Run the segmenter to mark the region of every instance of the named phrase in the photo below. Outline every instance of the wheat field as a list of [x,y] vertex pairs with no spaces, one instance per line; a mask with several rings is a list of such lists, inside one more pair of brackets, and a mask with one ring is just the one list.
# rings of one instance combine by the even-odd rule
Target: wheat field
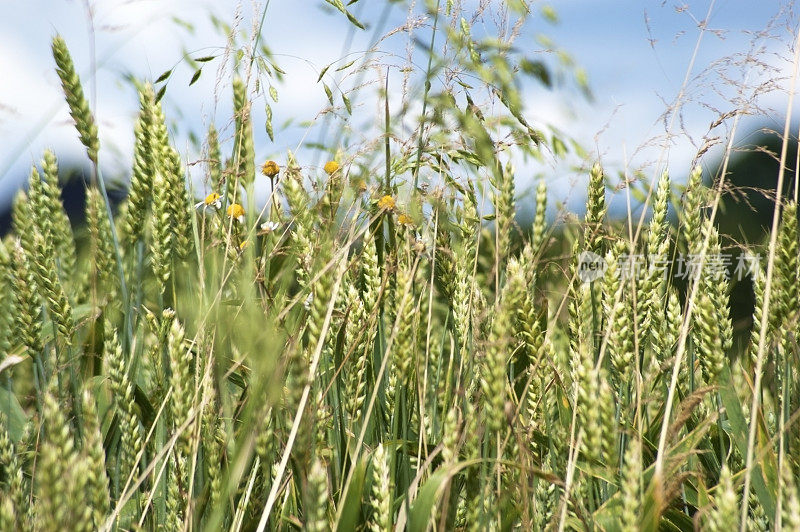
[[[389,134],[359,153],[340,150],[319,168],[290,153],[277,160],[256,160],[250,94],[254,81],[248,75],[232,79],[234,136],[224,139],[210,126],[201,163],[208,194],[196,195],[167,126],[158,82],[141,82],[129,192],[120,206],[110,203],[98,159],[98,129],[65,41],[56,35],[51,50],[67,104],[95,174],[86,191],[86,226],[78,235],[61,204],[57,155],[46,150],[13,203],[13,231],[0,242],[0,511],[0,530],[696,530],[800,530],[800,447],[797,325],[800,308],[796,180],[786,198],[780,170],[771,232],[742,251],[736,281],[751,285],[756,300],[748,339],[735,345],[730,299],[731,271],[718,265],[727,252],[715,223],[725,175],[705,181],[702,166],[672,170],[690,175],[685,185],[673,183],[667,171],[653,176],[643,200],[650,207],[631,223],[607,217],[608,178],[599,163],[589,164],[586,211],[557,224],[548,218],[546,180],[536,183],[533,224],[524,228],[517,221],[516,175],[490,121],[473,104],[462,111],[441,96],[430,108],[452,112],[469,143],[429,138],[390,156]],[[533,151],[538,133],[519,116],[509,137]],[[480,67],[461,27],[461,51],[479,73]],[[270,184],[267,202],[258,203],[253,192],[258,182]],[[678,283],[677,257],[692,259]]]

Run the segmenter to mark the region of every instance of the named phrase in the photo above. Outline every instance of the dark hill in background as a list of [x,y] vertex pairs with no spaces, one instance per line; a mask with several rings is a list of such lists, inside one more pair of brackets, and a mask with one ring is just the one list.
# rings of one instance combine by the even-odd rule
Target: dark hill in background
[[[735,267],[739,251],[735,246],[741,245],[756,246],[766,243],[774,212],[782,141],[779,135],[766,129],[757,129],[744,138],[748,140],[740,146],[731,158],[727,171],[725,191],[721,199],[720,209],[717,215],[717,225],[727,252],[732,254]],[[747,345],[752,324],[752,315],[754,307],[754,298],[750,279],[732,283],[730,298],[731,314],[735,332],[735,342],[739,347],[739,353]],[[784,200],[794,198],[795,167],[797,154],[797,138],[791,138],[788,146],[783,191]],[[762,267],[766,267],[767,257],[764,245],[760,260]],[[722,167],[722,161],[717,166],[713,175],[719,175]]]
[[[92,173],[90,168],[85,167],[65,165],[62,163],[59,168],[59,178],[62,188],[62,200],[74,230],[82,228],[85,222],[86,189],[90,182]],[[107,190],[112,206],[117,207],[125,197],[128,191],[122,189],[118,186],[107,185]],[[11,208],[0,213],[0,236],[5,236],[11,229]]]
[[[744,244],[760,244],[771,227],[777,186],[781,140],[779,135],[760,128],[747,137],[747,142],[732,155],[726,179],[726,190],[717,220],[720,232],[727,235],[736,242]],[[795,167],[797,154],[797,138],[790,140],[787,153],[783,198],[794,198]],[[716,176],[721,170],[721,162],[717,167]]]

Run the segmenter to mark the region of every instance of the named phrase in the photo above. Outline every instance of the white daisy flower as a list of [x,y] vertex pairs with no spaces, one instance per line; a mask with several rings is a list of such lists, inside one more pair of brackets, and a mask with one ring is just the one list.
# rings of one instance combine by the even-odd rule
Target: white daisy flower
[[196,209],[212,207],[216,209],[220,209],[222,205],[220,196],[217,192],[213,192],[206,196],[204,200],[194,205]]
[[268,221],[263,223],[262,223],[260,227],[262,231],[265,231],[266,233],[270,233],[274,231],[280,227],[280,223],[276,221]]

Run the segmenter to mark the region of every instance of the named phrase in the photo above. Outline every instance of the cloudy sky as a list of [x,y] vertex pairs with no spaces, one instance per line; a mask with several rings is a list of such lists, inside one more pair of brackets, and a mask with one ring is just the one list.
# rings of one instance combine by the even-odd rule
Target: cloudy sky
[[[745,146],[748,132],[759,126],[783,129],[798,14],[791,11],[791,2],[734,0],[688,2],[571,0],[552,4],[559,18],[555,25],[533,16],[516,45],[535,54],[542,49],[540,35],[545,35],[586,71],[593,98],[586,100],[570,82],[553,91],[526,84],[525,113],[535,123],[551,123],[577,140],[612,172],[641,172],[648,178],[667,166],[677,178],[685,175],[696,152],[706,142],[724,144],[731,130],[731,119],[709,131],[709,127],[720,115],[747,105],[750,116],[741,121],[733,142]],[[164,102],[178,148],[191,160],[197,155],[189,147],[188,132],[202,133],[212,120],[223,133],[230,133],[229,73],[220,69],[221,58],[207,64],[198,82],[188,87],[193,69],[180,59],[186,51],[193,57],[222,54],[226,44],[224,35],[215,28],[212,17],[251,35],[265,2],[226,0],[90,0],[92,16],[88,17],[86,0],[0,0],[0,210],[46,147],[54,148],[62,161],[79,162],[84,155],[66,109],[50,55],[50,38],[58,32],[66,39],[99,120],[103,174],[125,180],[129,166],[137,95],[125,76],[151,79],[176,66]],[[424,18],[417,2],[400,2],[385,10],[382,2],[362,0],[350,8],[370,26],[364,31],[356,30],[339,14],[323,7],[323,0],[269,0],[262,37],[287,75],[276,87],[279,98],[273,107],[276,140],[270,143],[263,128],[265,96],[256,101],[254,118],[258,158],[285,158],[286,149],[297,150],[300,161],[319,161],[319,155],[307,144],[330,141],[318,112],[326,106],[326,96],[316,78],[324,65],[362,60],[376,33],[383,35],[413,20],[420,22],[413,35],[427,42],[431,20]],[[518,166],[520,195],[538,178],[547,178],[557,200],[575,207],[582,201],[583,177],[568,163],[546,160],[544,164]],[[408,33],[388,39],[381,46],[387,64],[403,67]],[[362,96],[354,95],[355,115],[367,121],[376,114],[373,86]],[[355,79],[344,74],[328,73],[328,82]],[[719,145],[703,161],[710,166],[719,158]],[[395,87],[402,84],[402,74],[389,79]],[[474,32],[491,21],[477,19]],[[666,113],[680,102],[680,114]],[[468,11],[480,2],[465,1]],[[618,193],[611,202],[624,202]],[[532,3],[538,11],[545,4]]]

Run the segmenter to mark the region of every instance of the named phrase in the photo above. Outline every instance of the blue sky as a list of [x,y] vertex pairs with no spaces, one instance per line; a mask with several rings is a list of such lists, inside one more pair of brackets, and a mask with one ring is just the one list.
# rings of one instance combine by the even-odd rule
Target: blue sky
[[[534,16],[516,43],[531,52],[541,49],[536,36],[544,33],[586,70],[594,99],[586,100],[569,84],[553,92],[526,84],[526,115],[537,123],[551,123],[578,140],[611,171],[641,171],[649,178],[666,166],[680,179],[706,136],[726,141],[730,120],[709,133],[709,124],[722,112],[734,110],[743,98],[760,106],[739,127],[736,143],[747,143],[743,133],[754,124],[782,129],[791,69],[793,34],[797,29],[798,15],[787,8],[787,2],[735,0],[681,4],[659,2],[574,0],[553,3],[559,22],[553,26]],[[98,116],[101,135],[101,161],[106,176],[125,178],[130,164],[133,120],[138,106],[134,89],[121,78],[125,73],[151,79],[177,64],[185,48],[195,57],[220,53],[226,39],[211,26],[210,14],[251,33],[260,2],[168,0],[96,0],[92,2],[95,37],[91,36],[84,2],[75,0],[6,0],[0,8],[0,158],[0,210],[8,201],[44,148],[53,147],[64,162],[84,157],[63,101],[50,54],[50,39],[57,31],[66,39]],[[318,113],[327,103],[317,79],[320,68],[339,59],[349,35],[351,52],[367,50],[373,31],[354,31],[344,17],[322,8],[322,0],[270,0],[263,38],[288,76],[278,85],[279,101],[273,104],[276,142],[270,143],[263,129],[263,97],[253,106],[258,157],[282,160],[287,149],[297,150],[301,162],[320,160],[302,143],[320,140]],[[184,65],[175,70],[165,100],[166,112],[175,125],[175,143],[190,161],[197,157],[186,140],[187,131],[203,132],[212,119],[221,131],[230,133],[231,104],[225,71],[217,71],[220,61],[209,63],[196,85],[187,86],[193,70]],[[555,199],[579,210],[586,178],[573,168],[574,161],[533,164],[516,161],[520,195],[539,177],[549,180]],[[354,135],[378,113],[373,85],[354,100]],[[398,67],[404,64],[406,36],[400,33],[380,46],[386,53],[383,60]],[[363,20],[375,22],[381,17],[383,2],[362,1],[351,7]],[[407,1],[389,9],[385,24],[386,32],[404,25],[409,15]],[[663,117],[680,93],[688,74],[679,118]],[[91,76],[91,43],[98,59],[96,78]],[[173,16],[194,25],[194,33],[181,28]],[[704,159],[710,165],[720,156],[717,146]],[[426,25],[415,29],[415,37],[429,39]],[[625,205],[624,194],[613,194],[612,205]],[[402,84],[401,73],[389,79],[395,88]],[[663,140],[667,128],[675,135],[669,144]],[[477,19],[474,32],[491,21]],[[288,118],[295,118],[292,127],[280,128]],[[701,32],[699,21],[707,20],[706,30]],[[468,10],[480,2],[465,1]],[[761,86],[759,98],[750,97]]]

